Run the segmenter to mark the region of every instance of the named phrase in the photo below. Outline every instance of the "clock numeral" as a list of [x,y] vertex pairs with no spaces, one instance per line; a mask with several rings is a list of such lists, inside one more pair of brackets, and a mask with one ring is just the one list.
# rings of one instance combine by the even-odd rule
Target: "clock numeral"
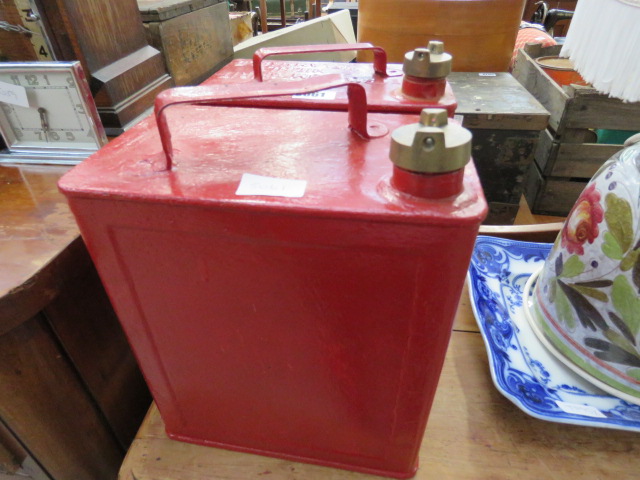
[[68,141],[74,141],[75,139],[75,137],[73,133],[71,132],[65,132],[66,137]]
[[11,75],[10,77],[14,84],[17,85],[21,85],[18,75]]
[[50,132],[49,133],[49,137],[55,141],[61,140],[60,139],[59,133],[52,131]]
[[82,115],[85,114],[85,110],[83,108],[82,104],[78,103],[76,105],[75,103],[75,108],[77,112],[77,113]]
[[24,76],[28,83],[28,85],[33,86],[39,85],[39,83],[37,79],[37,76],[32,74],[30,74]]
[[69,87],[75,88],[75,83],[72,76],[68,76],[66,79],[67,84],[68,82]]
[[[37,134],[38,138],[38,140],[42,141],[43,139],[43,132],[41,131],[36,131],[35,133]],[[46,140],[46,135],[45,138]]]
[[43,75],[44,81],[45,81],[47,85],[51,85],[49,79],[48,80],[48,75],[44,74]]
[[45,57],[48,57],[49,55],[47,51],[44,46],[41,46],[39,50],[39,54]]

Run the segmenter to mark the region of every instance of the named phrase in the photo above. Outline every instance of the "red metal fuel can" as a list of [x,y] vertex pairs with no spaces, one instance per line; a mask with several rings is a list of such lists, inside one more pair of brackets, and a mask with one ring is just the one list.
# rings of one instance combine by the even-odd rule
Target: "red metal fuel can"
[[[367,113],[365,88],[333,75],[292,82],[180,88],[163,92],[156,101],[156,114],[116,139],[63,177],[60,183],[156,401],[170,437],[189,442],[401,478],[413,476],[476,234],[488,209],[470,155],[470,133],[447,118],[446,110],[424,110],[420,115]],[[309,109],[237,108],[236,103],[251,98],[318,91],[341,87],[349,100],[347,112]]]
[[[445,52],[444,44],[439,41],[429,41],[428,46],[406,53],[403,64],[388,64],[385,50],[367,43],[270,47],[257,50],[252,60],[240,59],[234,60],[205,81],[202,85],[259,82],[265,79],[272,81],[283,81],[300,79],[329,74],[340,74],[353,81],[363,85],[367,93],[369,110],[373,112],[407,112],[418,113],[424,108],[442,108],[447,110],[449,117],[453,117],[457,104],[451,86],[446,79],[452,68],[452,56]],[[247,105],[278,106],[334,110],[345,110],[347,106],[346,91],[326,91],[312,95],[285,96],[256,99],[242,103]],[[286,56],[338,51],[372,51],[374,63],[309,62],[305,61],[268,61],[268,57],[276,56],[285,60]]]

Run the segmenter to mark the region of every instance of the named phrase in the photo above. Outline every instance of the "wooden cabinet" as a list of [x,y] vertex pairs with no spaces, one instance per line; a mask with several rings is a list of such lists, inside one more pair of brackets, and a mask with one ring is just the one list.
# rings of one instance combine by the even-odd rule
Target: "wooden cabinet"
[[79,60],[89,81],[101,118],[108,135],[116,135],[120,133],[151,107],[157,94],[164,89],[173,86],[173,80],[167,73],[161,53],[148,44],[136,0],[5,0],[0,3],[0,19],[8,23],[7,29],[0,29],[0,61],[24,61]]
[[63,197],[57,190],[56,181],[65,169],[57,167],[0,167],[0,212],[3,240],[0,244],[0,416],[0,473],[27,475],[35,479],[66,480],[113,480],[151,400],[149,393]]

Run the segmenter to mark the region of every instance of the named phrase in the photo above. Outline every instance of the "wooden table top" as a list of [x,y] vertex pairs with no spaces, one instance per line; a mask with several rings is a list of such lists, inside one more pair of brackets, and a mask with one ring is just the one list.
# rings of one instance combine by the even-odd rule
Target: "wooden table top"
[[57,189],[57,181],[71,167],[45,166],[0,166],[0,331],[7,327],[6,322],[20,318],[28,318],[30,312],[36,312],[56,290],[54,274],[62,253],[80,237],[77,226],[64,197]]
[[[640,470],[640,438],[637,433],[560,424],[542,421],[526,415],[497,391],[491,380],[485,347],[471,310],[468,294],[465,287],[460,303],[452,337],[420,452],[420,466],[415,479],[420,480],[495,480],[499,479],[538,480],[575,480],[636,479]],[[245,480],[251,478],[264,478],[272,480],[312,479],[317,480],[370,480],[382,478],[376,476],[178,442],[167,438],[158,409],[153,404],[134,441],[120,471],[119,480]]]

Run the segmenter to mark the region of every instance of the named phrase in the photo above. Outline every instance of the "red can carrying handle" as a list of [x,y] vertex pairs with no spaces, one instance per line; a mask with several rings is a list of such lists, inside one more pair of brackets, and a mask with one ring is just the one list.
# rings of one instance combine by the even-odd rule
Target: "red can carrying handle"
[[268,47],[262,48],[256,51],[253,56],[253,68],[255,81],[263,81],[262,62],[267,56],[278,55],[316,53],[351,51],[355,50],[364,51],[373,51],[374,57],[373,67],[376,74],[383,76],[388,76],[387,71],[387,55],[384,49],[373,45],[369,43],[358,43],[354,44],[329,44],[274,47]]
[[350,82],[340,75],[334,74],[296,81],[273,83],[232,84],[228,85],[209,85],[193,87],[181,87],[165,90],[156,97],[154,108],[161,141],[166,160],[166,170],[171,170],[173,163],[173,149],[171,141],[171,135],[165,112],[168,107],[176,105],[209,105],[228,106],[233,105],[233,101],[250,98],[311,93],[316,91],[346,86],[348,97],[348,117],[349,127],[363,138],[372,138],[381,136],[387,133],[387,128],[380,124],[367,125],[367,108],[366,91],[361,84]]

